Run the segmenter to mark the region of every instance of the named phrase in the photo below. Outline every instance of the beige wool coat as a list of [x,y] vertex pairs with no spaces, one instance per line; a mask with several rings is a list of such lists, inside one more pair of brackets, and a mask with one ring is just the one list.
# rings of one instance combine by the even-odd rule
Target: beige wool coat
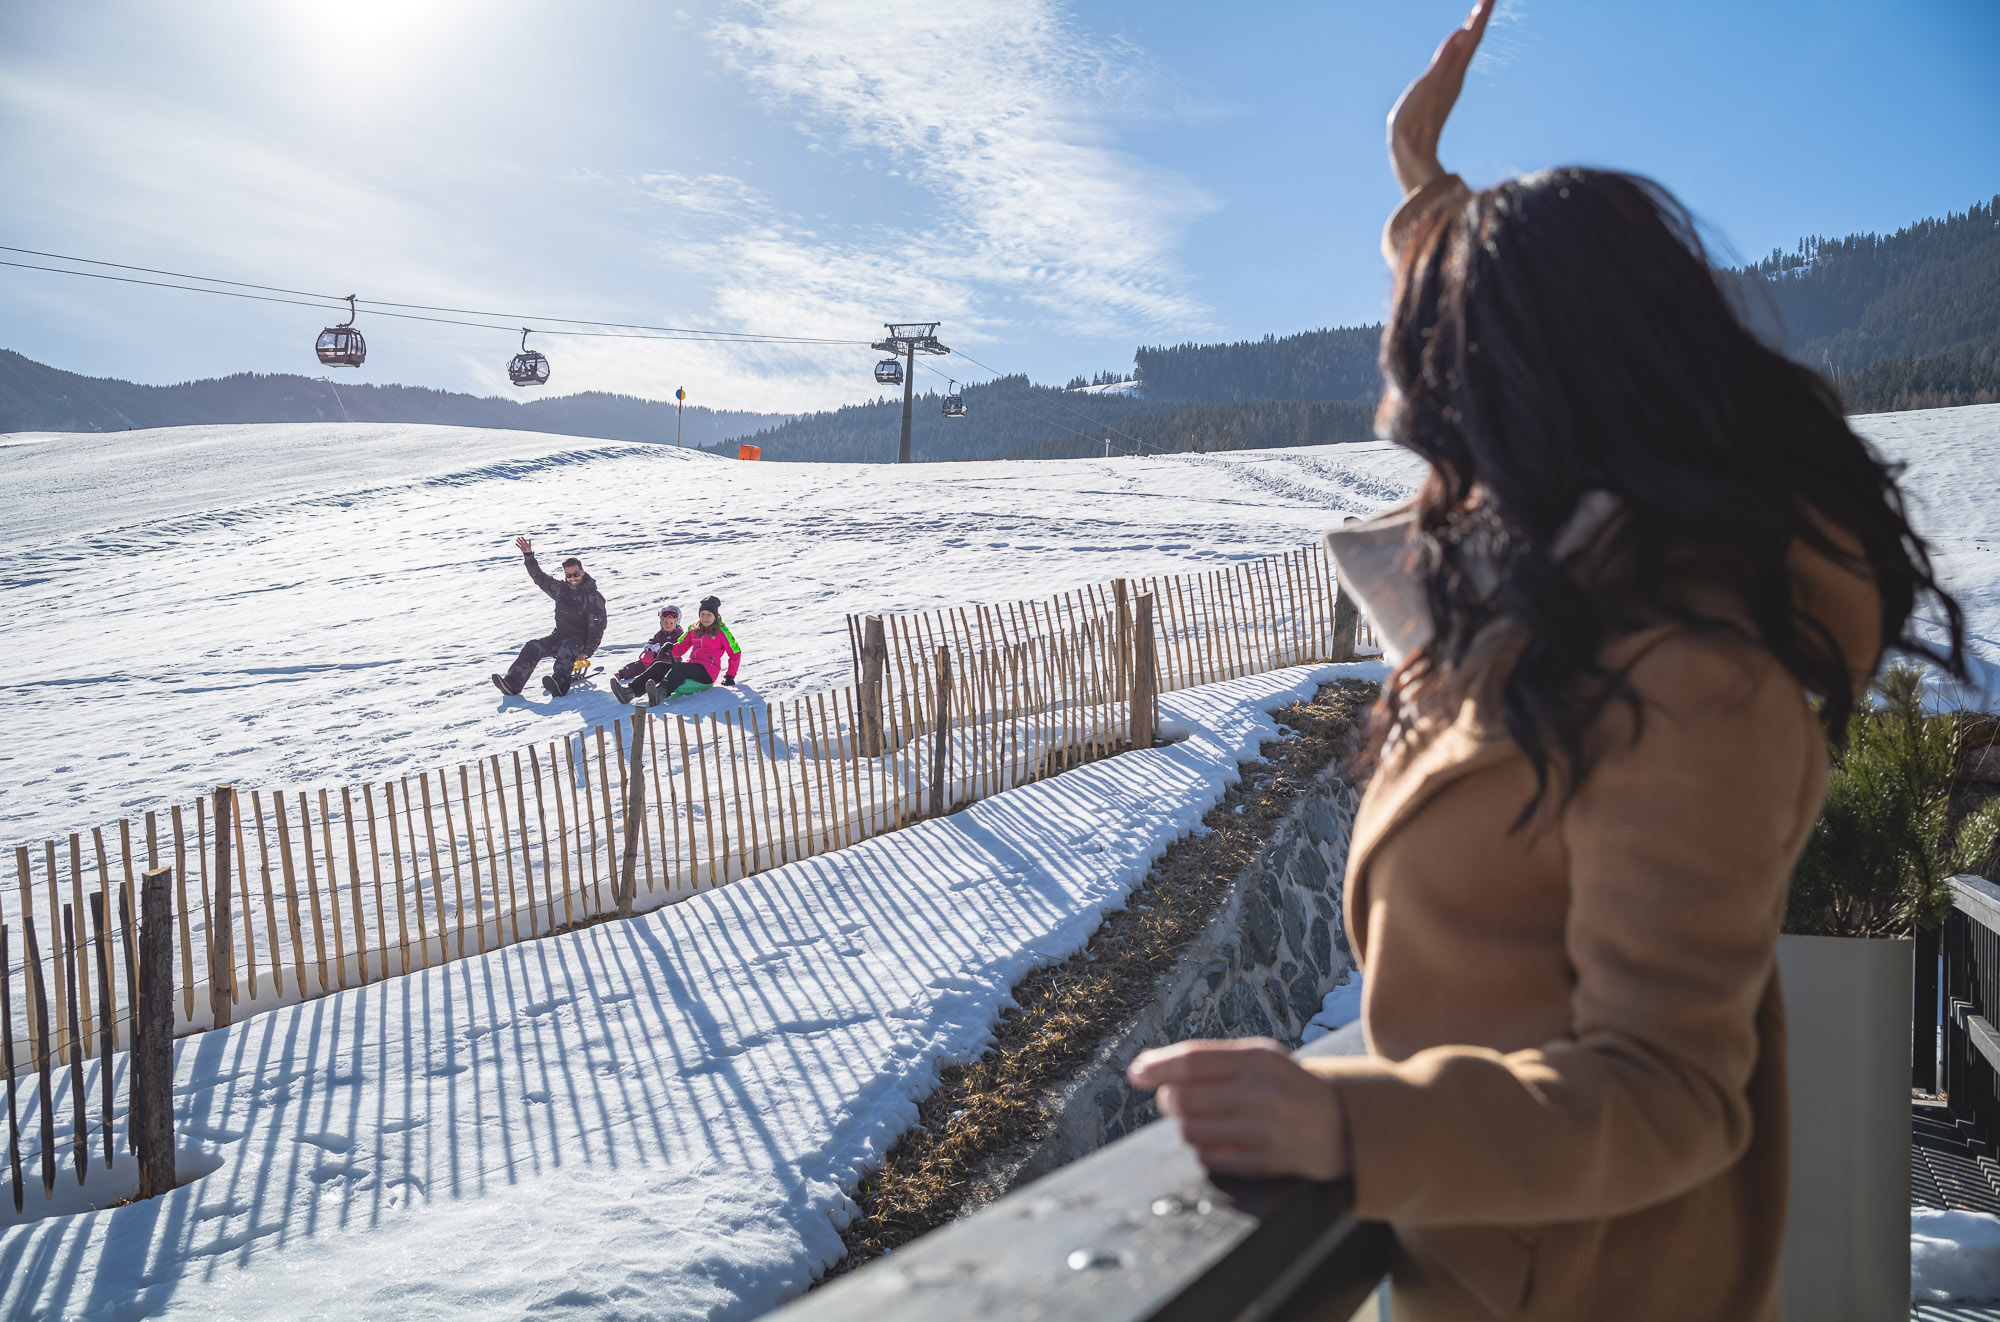
[[[1307,1062],[1335,1086],[1349,1121],[1356,1214],[1394,1226],[1393,1311],[1408,1322],[1466,1322],[1494,1318],[1692,1322],[1773,1319],[1787,1185],[1787,1093],[1775,948],[1790,872],[1820,808],[1828,754],[1801,687],[1762,647],[1663,628],[1617,640],[1603,659],[1629,671],[1645,712],[1636,732],[1627,706],[1615,702],[1592,734],[1600,758],[1576,796],[1529,829],[1512,828],[1535,786],[1529,763],[1501,728],[1494,690],[1509,644],[1497,633],[1475,645],[1491,664],[1463,697],[1439,703],[1385,751],[1357,812],[1345,881],[1345,921],[1366,978],[1362,1020],[1371,1054]],[[1792,557],[1796,600],[1834,631],[1858,684],[1873,672],[1880,640],[1873,584],[1804,551]]]

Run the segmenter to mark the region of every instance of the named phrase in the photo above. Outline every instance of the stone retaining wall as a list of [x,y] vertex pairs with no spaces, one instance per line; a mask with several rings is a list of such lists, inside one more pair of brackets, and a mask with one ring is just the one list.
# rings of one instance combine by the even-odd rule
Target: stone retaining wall
[[[1347,982],[1356,965],[1341,921],[1340,892],[1358,794],[1337,762],[1316,775],[1256,861],[1234,880],[1230,898],[1159,984],[1158,996],[1129,1028],[1097,1053],[1088,1067],[1049,1106],[1055,1132],[1008,1181],[1016,1186],[1108,1143],[1157,1116],[1148,1094],[1136,1093],[1124,1079],[1125,1065],[1142,1050],[1189,1038],[1271,1036],[1296,1047],[1327,992]],[[1265,773],[1253,765],[1245,769],[1246,779]]]

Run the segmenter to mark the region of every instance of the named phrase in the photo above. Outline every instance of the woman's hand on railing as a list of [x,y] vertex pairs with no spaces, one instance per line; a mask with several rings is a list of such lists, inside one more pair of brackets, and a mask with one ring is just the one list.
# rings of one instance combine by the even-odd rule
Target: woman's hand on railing
[[1464,77],[1492,14],[1496,0],[1477,0],[1464,25],[1448,36],[1435,53],[1429,67],[1403,91],[1388,117],[1388,145],[1393,171],[1406,196],[1445,174],[1437,153],[1444,125],[1461,91]]
[[1162,1114],[1177,1117],[1183,1137],[1210,1172],[1257,1176],[1293,1175],[1328,1181],[1350,1173],[1346,1118],[1334,1086],[1297,1064],[1280,1044],[1269,1039],[1186,1041],[1139,1054],[1127,1071],[1134,1087],[1157,1090],[1156,1104]]

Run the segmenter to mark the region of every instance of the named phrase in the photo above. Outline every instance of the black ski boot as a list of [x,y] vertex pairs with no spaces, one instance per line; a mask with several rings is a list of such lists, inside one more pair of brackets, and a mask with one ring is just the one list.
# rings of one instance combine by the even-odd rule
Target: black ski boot
[[615,697],[620,703],[631,704],[634,700],[634,695],[632,690],[628,688],[614,675],[610,681],[610,687]]
[[503,674],[495,672],[490,677],[493,683],[504,694],[508,696],[519,696],[519,690],[509,685]]
[[559,687],[554,676],[543,676],[542,683],[545,693],[558,698],[564,696],[563,692]]

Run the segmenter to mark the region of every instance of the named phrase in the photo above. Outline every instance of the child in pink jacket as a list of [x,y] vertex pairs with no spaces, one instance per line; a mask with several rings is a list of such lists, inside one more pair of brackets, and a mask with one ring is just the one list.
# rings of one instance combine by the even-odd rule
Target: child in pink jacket
[[668,650],[683,634],[678,607],[666,606],[659,613],[659,629],[648,641],[637,659],[620,668],[613,676],[611,684],[614,693],[621,702],[630,702],[634,693],[628,686],[656,662],[668,658]]
[[[671,645],[670,652],[675,660],[657,659],[633,681],[630,692],[645,695],[650,703],[662,703],[689,680],[704,687],[715,683],[719,675],[723,684],[734,685],[741,660],[741,650],[728,627],[719,616],[720,598],[709,596],[701,600],[697,624]],[[721,673],[725,656],[727,660],[727,674]]]

